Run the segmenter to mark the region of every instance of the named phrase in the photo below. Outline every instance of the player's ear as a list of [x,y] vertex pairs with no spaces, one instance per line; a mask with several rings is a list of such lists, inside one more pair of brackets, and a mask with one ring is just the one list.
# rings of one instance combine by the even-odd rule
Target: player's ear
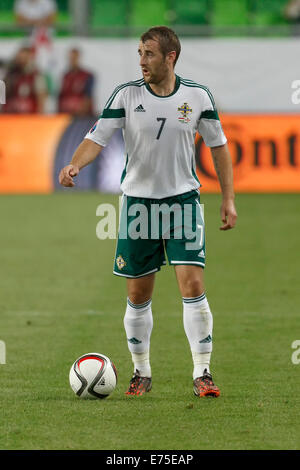
[[176,57],[176,51],[170,51],[167,55],[167,57],[171,64],[172,62],[173,66],[174,68]]

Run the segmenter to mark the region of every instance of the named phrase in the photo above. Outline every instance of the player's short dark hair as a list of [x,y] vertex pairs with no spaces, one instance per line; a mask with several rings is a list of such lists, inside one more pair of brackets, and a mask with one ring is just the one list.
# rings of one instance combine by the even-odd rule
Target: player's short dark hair
[[181,45],[179,40],[175,32],[171,29],[165,26],[157,26],[150,28],[147,32],[143,33],[140,39],[144,44],[148,40],[154,40],[158,41],[161,51],[164,57],[171,51],[176,51],[176,56],[174,62],[174,67],[180,54],[181,49]]

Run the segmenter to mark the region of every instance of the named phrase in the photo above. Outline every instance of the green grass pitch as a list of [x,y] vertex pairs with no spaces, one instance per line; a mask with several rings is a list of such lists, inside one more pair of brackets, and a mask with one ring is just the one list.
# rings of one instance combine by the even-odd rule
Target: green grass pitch
[[[6,343],[6,364],[0,364],[0,449],[82,449],[133,450],[254,449],[300,449],[300,366],[292,363],[292,341],[300,339],[299,316],[299,215],[300,195],[237,195],[238,225],[232,232],[219,232],[220,195],[204,195],[207,246],[206,291],[214,317],[214,348],[212,358],[212,372],[222,394],[218,399],[194,397],[192,390],[192,361],[182,322],[182,305],[172,266],[164,267],[157,275],[153,303],[154,326],[151,345],[153,388],[151,393],[139,398],[123,395],[133,371],[123,328],[123,318],[126,302],[125,280],[112,275],[115,240],[99,241],[96,236],[96,207],[103,202],[118,204],[118,197],[91,193],[62,192],[49,196],[0,196],[0,229],[0,339]],[[115,362],[119,376],[117,388],[107,400],[86,401],[78,399],[69,386],[68,375],[71,364],[79,355],[96,351],[106,354]]]

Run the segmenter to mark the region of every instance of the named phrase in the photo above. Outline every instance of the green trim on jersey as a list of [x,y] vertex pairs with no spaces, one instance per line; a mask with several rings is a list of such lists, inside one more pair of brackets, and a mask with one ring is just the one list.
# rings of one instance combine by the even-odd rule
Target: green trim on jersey
[[216,107],[213,96],[212,95],[210,91],[206,86],[202,85],[199,84],[191,80],[180,78],[181,83],[185,86],[190,87],[197,87],[202,89],[206,91],[210,99],[214,110],[216,111]]
[[195,171],[194,166],[192,166],[192,172],[193,176],[199,185],[201,186],[201,184],[199,180]]
[[109,109],[113,102],[115,98],[119,91],[120,91],[124,88],[128,87],[129,86],[136,86],[140,87],[145,85],[144,79],[139,79],[139,80],[127,82],[127,83],[122,84],[115,88],[115,89],[110,97],[106,103],[104,108],[107,109]]
[[215,110],[206,110],[201,113],[200,119],[202,118],[209,119],[220,120],[218,114],[219,113]]
[[104,109],[102,114],[101,114],[100,118],[120,118],[125,117],[125,109],[123,108],[119,108],[121,109]]
[[178,90],[180,86],[181,79],[179,76],[175,75],[176,78],[175,83],[175,87],[172,93],[168,95],[164,96],[159,95],[157,94],[153,91],[148,83],[145,83],[146,89],[153,95],[159,98],[167,98],[175,94]]
[[128,157],[128,153],[126,157],[126,161],[121,177],[120,183],[121,185],[126,175],[127,171]]

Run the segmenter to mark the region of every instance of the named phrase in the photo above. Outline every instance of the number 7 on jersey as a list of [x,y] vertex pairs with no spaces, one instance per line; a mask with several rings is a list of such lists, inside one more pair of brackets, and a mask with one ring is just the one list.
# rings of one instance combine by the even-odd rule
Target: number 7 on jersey
[[157,141],[159,139],[161,134],[167,118],[163,118],[159,117],[157,119],[158,123],[159,121],[163,121],[162,122],[159,129],[158,133],[156,137]]

